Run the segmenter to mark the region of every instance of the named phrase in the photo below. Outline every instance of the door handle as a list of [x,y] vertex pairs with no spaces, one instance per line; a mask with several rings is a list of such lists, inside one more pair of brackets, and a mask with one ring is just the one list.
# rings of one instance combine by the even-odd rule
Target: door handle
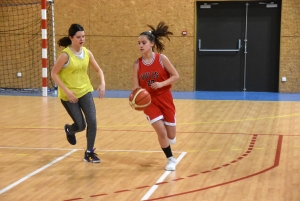
[[241,39],[238,40],[238,48],[236,49],[201,49],[201,39],[199,39],[198,43],[198,47],[199,51],[204,51],[208,52],[206,51],[215,52],[233,52],[237,51],[238,52],[240,50],[241,46]]

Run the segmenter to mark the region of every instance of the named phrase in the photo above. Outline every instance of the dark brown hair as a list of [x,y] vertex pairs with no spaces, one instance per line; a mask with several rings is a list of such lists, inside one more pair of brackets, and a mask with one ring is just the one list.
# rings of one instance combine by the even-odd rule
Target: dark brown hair
[[[72,37],[79,31],[84,31],[84,29],[81,25],[77,24],[72,24],[69,29],[69,35],[67,35]],[[71,41],[69,37],[64,37],[60,39],[59,39],[57,43],[60,46],[66,47],[70,45],[71,45],[72,42]]]
[[155,46],[154,44],[153,49],[156,47],[158,53],[164,52],[162,51],[165,50],[164,45],[161,41],[162,38],[164,37],[170,40],[169,35],[173,35],[173,33],[169,31],[168,30],[169,27],[162,21],[160,22],[159,22],[156,28],[156,30],[153,26],[149,25],[146,25],[151,28],[151,31],[145,31],[140,34],[141,35],[139,36],[144,35],[152,42],[154,42]]

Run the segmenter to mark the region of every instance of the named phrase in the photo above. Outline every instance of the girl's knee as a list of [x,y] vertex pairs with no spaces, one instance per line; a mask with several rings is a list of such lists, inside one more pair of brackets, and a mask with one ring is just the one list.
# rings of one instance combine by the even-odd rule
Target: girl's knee
[[79,132],[85,130],[86,126],[86,123],[81,123],[83,124],[76,125],[78,126],[78,130]]

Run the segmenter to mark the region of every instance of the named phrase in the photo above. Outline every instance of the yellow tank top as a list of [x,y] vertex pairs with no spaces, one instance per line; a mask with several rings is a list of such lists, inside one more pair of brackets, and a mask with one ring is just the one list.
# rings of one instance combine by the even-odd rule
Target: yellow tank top
[[[76,98],[79,98],[85,95],[86,93],[91,92],[94,90],[92,86],[88,75],[87,72],[89,64],[89,58],[90,58],[88,50],[84,47],[81,49],[85,52],[83,52],[83,58],[82,58],[77,57],[68,47],[62,50],[62,52],[64,52],[68,54],[69,59],[69,63],[66,67],[65,65],[58,74],[59,77],[65,86],[70,90],[75,93]],[[58,97],[66,102],[68,99],[64,91],[58,87]]]

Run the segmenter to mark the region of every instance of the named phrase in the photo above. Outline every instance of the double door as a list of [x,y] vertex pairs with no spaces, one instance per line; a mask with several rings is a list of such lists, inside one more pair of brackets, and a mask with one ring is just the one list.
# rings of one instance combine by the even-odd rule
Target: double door
[[281,5],[279,1],[267,2],[219,2],[215,3],[211,2],[197,2],[197,26],[196,81],[196,91],[256,91],[277,92],[279,80],[279,56],[280,34],[280,9]]

